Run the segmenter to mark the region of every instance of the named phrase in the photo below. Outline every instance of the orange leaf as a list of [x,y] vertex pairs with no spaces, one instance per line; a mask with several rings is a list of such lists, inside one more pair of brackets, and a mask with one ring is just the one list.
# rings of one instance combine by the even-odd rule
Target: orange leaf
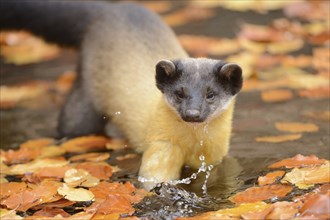
[[302,115],[315,119],[326,121],[330,122],[330,111],[307,111],[309,112],[304,112]]
[[288,182],[292,184],[298,185],[298,186],[302,184],[306,185],[307,184],[314,184],[325,183],[330,182],[330,172],[329,161],[319,166],[306,167],[302,168],[295,168],[291,171],[285,175],[285,177],[280,181],[284,183]]
[[85,137],[80,137],[72,139],[62,144],[61,147],[64,148],[67,152],[74,153],[79,153],[88,151],[95,150],[105,149],[106,144],[110,141],[108,138],[101,136],[83,136]]
[[11,164],[24,163],[28,162],[38,157],[41,153],[41,149],[36,149],[22,148],[20,149],[15,151],[10,149],[11,150],[6,151],[2,151],[1,154],[2,154],[4,158],[4,162],[7,164]]
[[41,138],[39,139],[29,140],[25,142],[20,145],[20,148],[42,148],[53,144],[54,143],[54,139],[48,138]]
[[40,210],[34,213],[33,216],[48,217],[55,217],[57,215],[61,215],[63,217],[68,217],[71,215],[69,214],[62,209],[59,208],[45,207]]
[[300,134],[292,134],[290,135],[285,135],[271,136],[257,137],[256,140],[257,142],[261,142],[276,143],[291,141],[293,141],[301,138],[303,136]]
[[196,7],[188,7],[181,9],[165,16],[163,17],[165,21],[165,22],[171,26],[180,26],[192,21],[196,21],[200,20],[207,19],[214,16],[214,14],[213,10],[209,9],[205,9]]
[[9,182],[7,183],[1,183],[0,188],[0,199],[6,198],[7,197],[13,194],[22,192],[22,191],[26,190],[27,187],[25,183],[23,182]]
[[274,197],[282,197],[286,196],[290,191],[291,193],[292,187],[288,185],[275,184],[277,185],[267,185],[259,187],[253,187],[246,190],[235,195],[230,198],[231,201],[237,204],[255,202],[270,199]]
[[270,90],[264,91],[261,93],[261,97],[264,102],[281,102],[289,100],[293,98],[293,94],[290,90],[280,89],[273,89],[275,90]]
[[35,172],[33,173],[31,177],[27,177],[36,180],[42,180],[48,178],[53,178],[60,179],[64,178],[65,172],[70,169],[72,168],[68,166],[62,166],[60,167],[49,167],[41,168]]
[[285,202],[277,202],[272,205],[272,209],[270,212],[264,219],[292,219],[296,216],[301,205],[301,203],[297,203],[289,202],[283,201]]
[[[318,194],[311,196],[307,201],[306,200],[303,206],[299,211],[302,217],[303,216],[324,215],[325,218],[323,219],[329,219],[330,217],[330,210],[329,206],[330,202],[330,195]],[[322,219],[324,218],[320,218],[318,219]]]
[[296,133],[303,132],[315,132],[319,130],[319,128],[317,125],[310,123],[285,122],[280,122],[282,123],[275,123],[275,127],[279,130],[281,131],[296,132]]
[[258,184],[261,186],[265,185],[272,184],[277,180],[281,178],[285,173],[284,171],[275,171],[273,172],[268,173],[264,176],[259,176],[258,179]]
[[300,90],[298,94],[299,94],[300,97],[315,98],[329,98],[330,96],[330,87],[328,86],[324,86],[322,87],[317,88],[313,89],[310,89]]
[[110,194],[105,200],[101,202],[99,207],[97,213],[106,214],[118,213],[125,214],[133,214],[135,210],[132,206],[130,202],[124,197],[119,196],[121,195],[116,195]]
[[76,162],[77,161],[90,161],[97,162],[107,160],[110,156],[110,154],[108,153],[88,153],[84,154],[81,154],[74,156],[73,155],[70,159],[70,161]]
[[325,163],[327,161],[324,159],[320,159],[314,155],[306,156],[304,156],[300,154],[299,154],[295,156],[294,157],[285,159],[277,162],[268,166],[268,168],[277,168],[284,167],[288,168],[299,167],[311,166],[316,165],[320,165]]
[[86,162],[82,163],[77,163],[73,165],[76,169],[83,169],[87,171],[93,176],[97,178],[103,180],[101,179],[105,180],[112,176],[112,168],[109,164],[105,163]]

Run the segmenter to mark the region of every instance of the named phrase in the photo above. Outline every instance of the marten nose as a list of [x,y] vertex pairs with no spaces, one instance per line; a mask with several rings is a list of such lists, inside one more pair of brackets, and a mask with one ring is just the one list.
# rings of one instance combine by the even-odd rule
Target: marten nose
[[195,109],[189,109],[187,110],[186,111],[186,118],[192,121],[195,121],[199,119],[200,117],[200,111]]

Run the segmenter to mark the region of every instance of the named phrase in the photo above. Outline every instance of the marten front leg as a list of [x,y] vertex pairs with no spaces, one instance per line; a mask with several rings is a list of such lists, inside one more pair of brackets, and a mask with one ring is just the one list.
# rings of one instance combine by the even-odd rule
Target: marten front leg
[[173,146],[170,142],[164,141],[158,141],[150,143],[150,147],[145,151],[142,158],[142,162],[139,173],[140,177],[144,177],[148,180],[154,180],[154,182],[147,182],[144,184],[146,188],[150,189],[152,187],[157,183],[171,180],[180,179],[181,169],[184,163],[184,154],[181,149],[176,146]]

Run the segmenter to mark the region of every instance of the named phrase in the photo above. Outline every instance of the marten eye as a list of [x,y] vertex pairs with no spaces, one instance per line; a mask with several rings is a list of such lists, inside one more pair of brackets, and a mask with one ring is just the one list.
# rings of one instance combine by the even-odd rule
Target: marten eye
[[180,101],[182,101],[183,100],[185,96],[183,90],[182,89],[180,90],[175,91],[175,95],[177,100]]
[[212,100],[216,97],[215,96],[214,92],[208,92],[206,96],[206,97],[208,100]]

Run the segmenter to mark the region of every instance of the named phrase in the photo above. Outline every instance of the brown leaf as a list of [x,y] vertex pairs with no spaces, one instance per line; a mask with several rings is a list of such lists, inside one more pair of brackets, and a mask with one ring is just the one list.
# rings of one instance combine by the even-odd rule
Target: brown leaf
[[110,154],[108,153],[87,153],[85,154],[81,154],[74,156],[71,157],[70,160],[71,161],[75,162],[80,161],[88,161],[97,162],[107,160],[110,156]]
[[81,169],[70,169],[68,170],[67,170],[64,177],[64,181],[68,186],[73,187],[79,186],[86,187],[92,187],[98,185],[100,181],[99,180],[99,179],[91,175],[90,174],[88,171]]
[[76,79],[77,74],[76,73],[71,71],[66,71],[68,72],[65,72],[56,80],[55,85],[56,90],[61,93],[65,94],[69,92],[72,87],[74,82]]
[[293,141],[301,138],[303,136],[300,134],[292,134],[290,135],[283,135],[273,136],[269,136],[257,137],[256,140],[258,142],[263,142],[274,143],[278,143],[290,141]]
[[264,91],[261,93],[261,97],[264,102],[281,102],[289,100],[293,98],[293,94],[290,90],[280,89],[276,89],[274,90],[270,90]]
[[163,13],[168,11],[172,8],[172,4],[168,1],[144,1],[140,3],[144,4],[142,5],[145,7],[155,12],[159,13]]
[[21,148],[22,149],[14,150],[2,151],[1,154],[4,158],[4,162],[9,165],[9,164],[13,164],[24,163],[28,162],[36,158],[40,155],[41,151],[41,149],[37,149]]
[[299,186],[299,184],[314,184],[325,183],[330,182],[330,172],[329,161],[326,162],[326,163],[319,166],[306,167],[302,168],[295,168],[291,171],[285,175],[281,182],[286,183],[288,182]]
[[63,179],[66,171],[72,168],[68,166],[62,166],[60,167],[51,167],[41,168],[35,172],[31,174],[29,173],[25,174],[25,179],[30,182],[36,183],[40,182],[45,179],[59,179],[57,180]]
[[316,88],[314,89],[310,89],[300,90],[298,93],[298,94],[300,97],[313,98],[329,98],[330,96],[330,88],[329,86],[325,86],[323,87]]
[[302,217],[303,216],[320,215],[324,215],[328,218],[330,218],[330,210],[329,206],[330,202],[330,195],[327,195],[317,194],[311,197],[307,200],[299,211]]
[[21,211],[25,211],[34,206],[44,203],[55,201],[60,199],[61,197],[57,196],[57,189],[61,184],[62,183],[51,181],[43,181],[40,185],[36,185],[34,189],[27,190],[10,195],[9,197],[1,201],[1,205],[3,205],[10,209],[13,209]]
[[103,201],[101,202],[99,207],[97,213],[104,214],[120,213],[121,214],[133,214],[135,210],[127,199],[127,198],[116,195],[111,194],[107,196],[107,198]]
[[104,180],[108,179],[112,176],[113,170],[111,166],[109,164],[105,163],[86,162],[82,163],[77,163],[73,165],[76,169],[82,169],[87,171],[93,176],[99,179]]
[[323,20],[328,18],[329,14],[329,9],[328,11],[329,6],[329,2],[327,1],[295,1],[297,2],[292,2],[292,4],[288,4],[284,9],[284,14],[289,17],[299,17],[299,18],[313,21],[314,20]]
[[273,198],[274,197],[282,197],[286,196],[290,191],[291,193],[292,187],[288,185],[275,184],[277,185],[268,185],[257,187],[248,188],[248,189],[235,195],[229,198],[231,199],[229,200],[237,204],[246,203],[256,202]]
[[128,145],[126,141],[122,139],[111,139],[110,142],[109,141],[106,145],[106,149],[113,150],[117,150],[126,148]]
[[319,130],[319,127],[316,125],[311,123],[307,123],[289,122],[277,122],[279,123],[275,123],[276,130],[277,129],[281,131],[284,131],[297,133],[304,132],[315,132]]
[[80,153],[93,150],[98,150],[105,149],[106,144],[109,142],[109,139],[105,137],[101,136],[83,136],[85,137],[80,137],[72,139],[62,144],[60,147],[64,148],[67,152],[74,153]]
[[327,160],[323,159],[320,159],[314,155],[306,156],[304,156],[300,154],[299,154],[295,156],[294,157],[281,160],[268,166],[268,168],[274,169],[275,168],[285,167],[287,168],[302,167],[311,166],[320,165],[324,164]]
[[272,184],[276,181],[283,177],[283,175],[286,173],[283,171],[276,171],[268,173],[264,176],[259,176],[258,179],[258,184],[261,186],[265,185]]
[[204,36],[188,35],[181,35],[178,37],[180,42],[185,49],[192,54],[200,56],[216,56],[230,54],[236,52],[240,49],[239,43],[235,40],[231,39],[225,39],[208,37]]
[[206,9],[195,7],[189,6],[191,7],[186,7],[184,8],[163,16],[163,18],[168,25],[173,26],[178,26],[186,24],[190,22],[204,20],[210,18],[214,16],[214,12],[210,9]]
[[301,205],[300,203],[296,203],[283,201],[284,202],[277,202],[272,205],[271,209],[272,209],[269,214],[266,215],[264,219],[275,219],[273,220],[282,219],[292,219],[296,216]]
[[0,188],[0,200],[9,196],[12,194],[19,193],[23,192],[27,188],[26,183],[22,182],[9,182],[7,183],[1,183]]
[[54,217],[58,215],[61,215],[63,217],[68,217],[71,215],[69,214],[62,209],[60,208],[45,207],[40,210],[34,213],[33,216],[44,217]]

